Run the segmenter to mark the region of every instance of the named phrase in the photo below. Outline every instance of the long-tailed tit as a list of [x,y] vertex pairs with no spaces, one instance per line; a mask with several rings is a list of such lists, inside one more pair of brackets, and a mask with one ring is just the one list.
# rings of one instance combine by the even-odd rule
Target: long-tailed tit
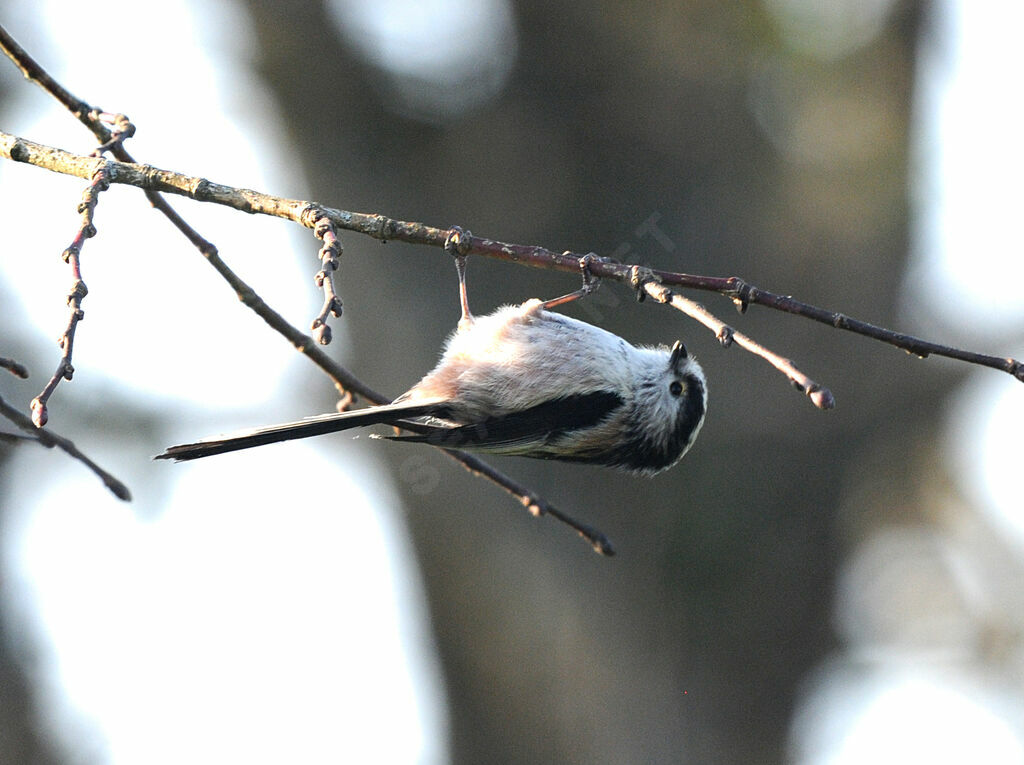
[[679,341],[671,348],[638,347],[599,327],[550,311],[593,290],[584,259],[585,287],[565,296],[544,302],[533,298],[519,305],[503,307],[484,317],[472,317],[466,299],[464,257],[457,257],[463,318],[450,338],[436,367],[391,404],[354,411],[328,414],[194,443],[169,447],[159,459],[189,460],[257,446],[377,424],[392,425],[412,433],[386,438],[482,452],[605,465],[649,476],[674,465],[694,442],[703,422],[708,401],[704,372]]

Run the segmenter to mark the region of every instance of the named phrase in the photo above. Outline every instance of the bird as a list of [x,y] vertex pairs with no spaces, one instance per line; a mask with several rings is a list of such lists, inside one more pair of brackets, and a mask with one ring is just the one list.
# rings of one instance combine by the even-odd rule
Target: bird
[[676,464],[693,444],[706,416],[708,395],[705,373],[680,340],[672,346],[635,346],[612,332],[551,310],[591,293],[595,287],[589,275],[589,255],[581,259],[585,285],[577,291],[549,300],[530,299],[520,304],[502,306],[488,315],[475,316],[469,311],[465,274],[465,256],[456,254],[462,315],[456,328],[447,340],[437,365],[413,386],[389,404],[317,416],[167,448],[157,459],[191,460],[278,442],[380,424],[402,429],[406,433],[379,437],[395,441],[470,451],[607,466],[650,477]]

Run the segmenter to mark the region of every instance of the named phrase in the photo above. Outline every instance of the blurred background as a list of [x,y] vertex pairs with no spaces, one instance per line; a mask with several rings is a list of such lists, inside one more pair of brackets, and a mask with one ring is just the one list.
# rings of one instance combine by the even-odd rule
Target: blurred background
[[[49,425],[131,486],[135,502],[118,503],[82,465],[31,444],[0,442],[0,763],[325,762],[468,763],[804,763],[1024,761],[1024,530],[1019,487],[1024,391],[1010,376],[941,359],[922,361],[878,343],[755,307],[742,317],[716,295],[696,296],[727,321],[784,355],[836,393],[837,409],[822,414],[760,359],[718,345],[704,329],[613,284],[566,311],[643,344],[685,339],[709,375],[710,411],[697,445],[675,469],[650,481],[585,467],[503,458],[494,464],[611,536],[620,554],[604,560],[553,520],[532,518],[500,491],[434,452],[344,435],[177,465],[149,461],[169,443],[333,409],[333,386],[237,301],[199,255],[131,188],[103,193],[82,262],[89,293],[76,341],[75,376],[52,396]],[[881,0],[595,3],[494,0],[170,0],[101,12],[70,0],[2,0],[0,23],[80,99],[129,115],[140,129],[128,148],[140,161],[230,184],[557,250],[591,251],[670,270],[730,276],[876,323],[983,352],[1024,357],[1024,249],[1013,223],[1022,207],[1019,90],[1021,6],[1003,2]],[[337,283],[346,307],[329,352],[378,390],[399,394],[428,370],[459,315],[454,268],[441,251],[341,234],[346,249]],[[0,162],[0,352],[29,366],[29,382],[0,374],[0,396],[25,409],[57,365],[70,276],[59,255],[75,234],[83,182]],[[318,309],[316,239],[293,225],[175,199],[171,201],[236,270],[295,325],[305,327]],[[0,128],[32,140],[88,153],[91,136],[6,61],[0,63]],[[473,258],[469,278],[475,311],[575,288],[572,278]]]

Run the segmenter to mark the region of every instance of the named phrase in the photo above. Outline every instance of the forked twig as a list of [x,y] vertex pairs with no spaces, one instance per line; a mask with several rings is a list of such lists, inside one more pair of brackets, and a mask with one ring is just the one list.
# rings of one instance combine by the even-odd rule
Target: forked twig
[[836,405],[832,392],[814,381],[798,369],[792,361],[777,354],[726,324],[712,314],[702,305],[670,290],[650,277],[644,278],[643,273],[644,269],[636,268],[633,287],[660,303],[670,305],[687,314],[712,331],[723,347],[728,347],[735,343],[749,352],[764,359],[786,376],[797,390],[805,393],[816,407],[823,410],[831,409]]

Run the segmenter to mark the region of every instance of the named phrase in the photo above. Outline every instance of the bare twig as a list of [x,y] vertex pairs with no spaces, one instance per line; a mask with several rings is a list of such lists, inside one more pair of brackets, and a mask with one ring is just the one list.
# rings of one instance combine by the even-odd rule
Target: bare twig
[[108,174],[104,160],[95,170],[90,183],[85,190],[78,208],[82,218],[81,224],[72,242],[62,254],[62,258],[72,269],[72,286],[66,299],[70,310],[68,324],[58,341],[62,349],[62,356],[55,372],[40,394],[31,401],[33,423],[38,427],[44,427],[48,420],[47,401],[61,380],[71,380],[74,372],[72,361],[74,339],[78,323],[85,317],[81,306],[82,300],[89,293],[81,274],[80,255],[86,239],[96,236],[96,229],[93,223],[95,209],[100,193],[109,187]]
[[101,123],[111,125],[113,129],[109,140],[103,142],[92,152],[92,156],[101,156],[108,151],[123,150],[123,142],[135,134],[136,129],[125,114],[111,114],[104,112],[94,111],[89,115]]
[[48,448],[59,448],[84,464],[100,478],[104,484],[115,496],[124,501],[131,501],[131,494],[128,488],[118,479],[104,470],[79,450],[71,440],[47,430],[35,426],[30,418],[8,404],[0,396],[0,414],[31,435],[30,437]]
[[[730,299],[743,311],[752,303],[807,318],[890,344],[919,356],[937,355],[1003,371],[1024,382],[1024,364],[1013,358],[993,356],[959,349],[890,330],[753,286],[738,277],[713,277],[649,269],[654,280],[666,286],[716,292]],[[314,203],[278,197],[247,189],[241,189],[143,165],[112,163],[111,182],[182,195],[200,201],[212,202],[247,212],[281,217],[305,225],[301,213]],[[318,206],[337,228],[361,233],[384,241],[393,240],[443,247],[450,229],[392,219],[382,215],[361,213]],[[467,235],[463,244],[466,254],[473,254],[545,269],[579,273],[580,254],[557,253],[541,247],[513,244]],[[65,174],[87,177],[89,159],[0,132],[0,155]],[[595,259],[590,268],[592,276],[630,284],[636,265]]]
[[672,291],[648,276],[643,275],[645,270],[638,267],[634,271],[633,287],[641,291],[641,295],[649,295],[659,303],[668,304],[689,315],[712,331],[723,347],[728,347],[734,343],[755,355],[760,356],[785,375],[797,390],[804,392],[819,409],[832,409],[836,403],[831,392],[808,377],[794,366],[791,360],[782,357],[761,345],[747,336],[734,330],[708,311],[703,305]]
[[463,464],[465,468],[475,475],[480,475],[499,485],[520,501],[533,516],[549,515],[573,529],[599,553],[606,556],[615,556],[615,550],[609,539],[598,530],[573,518],[559,510],[527,488],[509,478],[478,458],[465,452],[453,450],[443,450],[447,454]]
[[336,292],[333,281],[333,274],[339,268],[343,247],[336,234],[333,223],[316,206],[310,206],[303,216],[306,220],[313,220],[312,226],[308,222],[304,224],[312,228],[316,237],[324,242],[318,254],[321,262],[321,269],[315,276],[315,284],[324,292],[324,302],[320,312],[311,323],[311,328],[317,341],[322,345],[330,344],[333,335],[327,321],[329,316],[340,317],[343,311],[342,301]]
[[29,375],[28,369],[23,365],[15,360],[3,357],[0,357],[0,368],[6,369],[14,375],[23,379],[27,379]]
[[19,45],[1,25],[0,28],[0,48],[22,72],[26,79],[35,83],[57,100],[83,124],[92,131],[101,144],[111,140],[110,131],[96,118],[99,112],[83,101],[75,97],[45,71],[26,50]]

